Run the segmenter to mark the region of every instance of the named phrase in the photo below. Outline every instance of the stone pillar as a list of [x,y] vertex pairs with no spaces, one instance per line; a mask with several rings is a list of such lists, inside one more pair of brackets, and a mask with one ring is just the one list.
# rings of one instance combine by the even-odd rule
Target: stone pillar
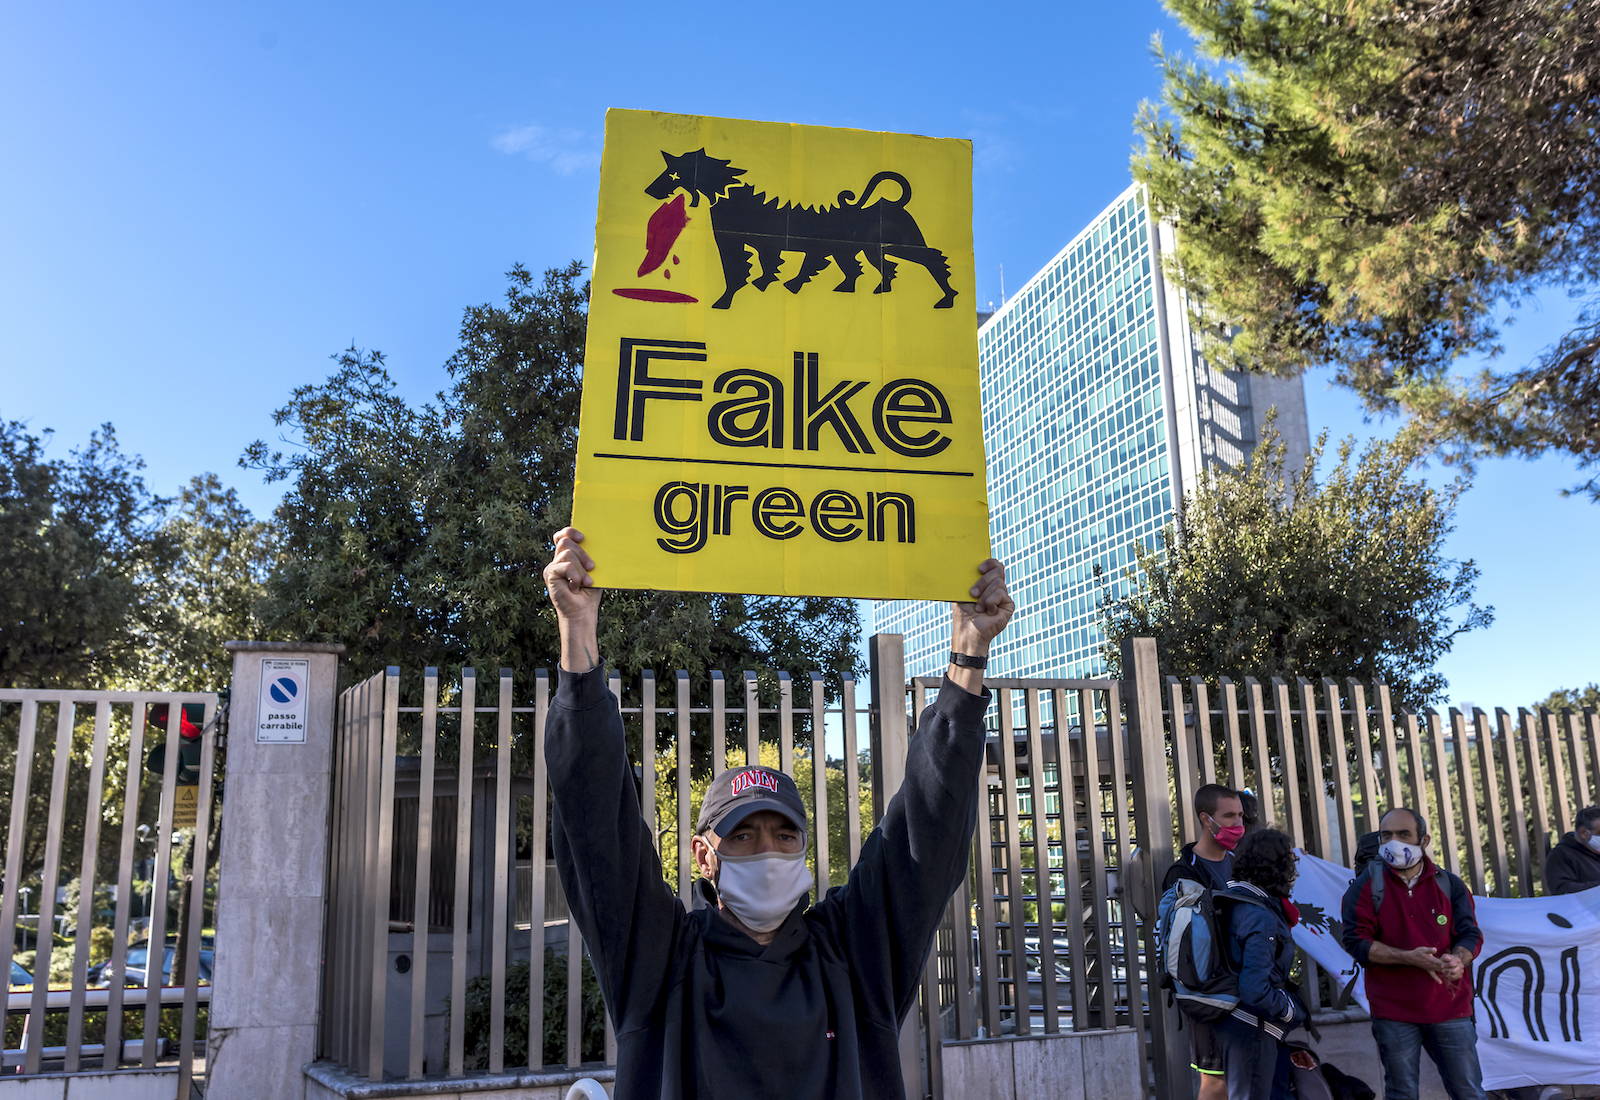
[[207,1095],[215,1100],[302,1100],[305,1090],[302,1066],[316,1058],[320,1004],[334,718],[341,644],[226,642],[234,657],[215,925],[216,945],[207,1057]]

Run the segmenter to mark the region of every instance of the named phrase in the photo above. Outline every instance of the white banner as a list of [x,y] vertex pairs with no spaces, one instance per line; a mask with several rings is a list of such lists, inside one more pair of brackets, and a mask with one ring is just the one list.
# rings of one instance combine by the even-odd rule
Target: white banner
[[[1485,940],[1473,970],[1478,1051],[1487,1090],[1551,1084],[1600,1084],[1600,887],[1580,894],[1530,899],[1475,898],[1477,919]],[[1292,899],[1301,911],[1301,923],[1293,930],[1297,944],[1345,986],[1357,970],[1342,946],[1341,900],[1353,876],[1346,868],[1300,852],[1299,876]],[[1352,998],[1366,1008],[1363,974],[1357,978]]]

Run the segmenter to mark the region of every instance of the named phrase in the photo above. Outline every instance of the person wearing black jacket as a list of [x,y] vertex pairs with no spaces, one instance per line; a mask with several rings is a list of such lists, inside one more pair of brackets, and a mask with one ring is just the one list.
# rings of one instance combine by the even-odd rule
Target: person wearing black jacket
[[1215,1029],[1222,1048],[1224,1076],[1230,1100],[1268,1100],[1275,1095],[1288,1095],[1293,1063],[1309,1069],[1313,1063],[1302,1053],[1292,1054],[1281,1043],[1286,1035],[1306,1020],[1308,1012],[1292,992],[1291,970],[1296,952],[1291,930],[1299,914],[1288,898],[1297,874],[1296,858],[1291,839],[1276,829],[1264,828],[1245,835],[1233,852],[1233,874],[1226,900],[1229,962],[1238,975],[1239,1004],[1232,1014],[1216,1021]]
[[702,877],[695,885],[695,907],[687,911],[665,884],[652,840],[653,826],[641,817],[616,699],[607,692],[596,639],[599,598],[595,561],[582,549],[582,534],[568,527],[556,536],[556,556],[544,574],[561,632],[561,679],[546,722],[546,753],[554,801],[551,837],[563,889],[589,949],[617,1036],[616,1100],[783,1097],[787,1100],[900,1100],[905,1093],[897,1043],[946,903],[964,875],[977,814],[988,696],[980,674],[988,648],[1014,612],[1002,564],[991,559],[980,565],[971,603],[952,604],[953,658],[935,702],[924,711],[910,744],[904,781],[865,844],[847,882],[813,905],[791,862],[804,869],[804,808],[770,769],[747,768],[711,801],[692,844]]
[[1546,893],[1552,895],[1577,893],[1600,885],[1600,806],[1590,806],[1580,810],[1574,831],[1566,834],[1545,858],[1544,873]]

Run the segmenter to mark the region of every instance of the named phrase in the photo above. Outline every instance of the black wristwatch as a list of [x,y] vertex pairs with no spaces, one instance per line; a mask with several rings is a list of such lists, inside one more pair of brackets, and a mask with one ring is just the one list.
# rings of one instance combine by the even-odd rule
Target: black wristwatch
[[949,663],[961,667],[967,667],[982,670],[987,667],[987,658],[983,656],[973,656],[952,651],[949,655]]

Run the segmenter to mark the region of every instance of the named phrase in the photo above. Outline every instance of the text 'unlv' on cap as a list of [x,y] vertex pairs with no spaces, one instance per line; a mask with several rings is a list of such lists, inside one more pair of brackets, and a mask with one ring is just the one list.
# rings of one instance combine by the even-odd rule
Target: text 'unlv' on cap
[[773,811],[789,819],[802,830],[807,830],[807,813],[794,780],[780,771],[762,766],[749,766],[728,769],[715,778],[708,789],[698,817],[697,832],[710,828],[720,837],[725,837],[748,816],[759,811]]

